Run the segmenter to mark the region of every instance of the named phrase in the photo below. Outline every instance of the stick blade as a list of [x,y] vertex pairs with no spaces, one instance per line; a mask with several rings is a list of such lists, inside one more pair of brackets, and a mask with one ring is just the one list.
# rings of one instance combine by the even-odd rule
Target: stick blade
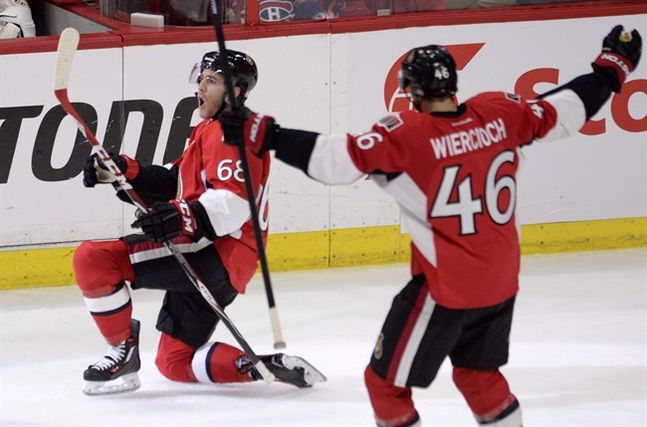
[[67,89],[71,69],[74,56],[77,49],[80,37],[78,32],[75,28],[67,27],[61,34],[59,41],[57,50],[56,65],[54,83],[54,91]]

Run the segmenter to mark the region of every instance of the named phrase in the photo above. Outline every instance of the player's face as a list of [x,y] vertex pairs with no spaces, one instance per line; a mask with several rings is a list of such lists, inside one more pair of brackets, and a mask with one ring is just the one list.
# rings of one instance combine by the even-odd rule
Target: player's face
[[201,73],[197,96],[198,100],[199,115],[203,119],[209,118],[215,115],[221,107],[225,99],[225,92],[224,79],[223,75],[208,69],[204,69]]

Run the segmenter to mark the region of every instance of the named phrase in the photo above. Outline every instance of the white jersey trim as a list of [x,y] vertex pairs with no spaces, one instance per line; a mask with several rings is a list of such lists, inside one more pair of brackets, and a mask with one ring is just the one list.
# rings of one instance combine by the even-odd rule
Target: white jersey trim
[[427,221],[426,205],[427,201],[426,195],[422,191],[408,174],[402,173],[397,178],[387,181],[386,176],[379,174],[372,174],[373,181],[396,200],[399,206],[403,221],[410,234],[412,241],[420,252],[431,265],[437,266],[437,257],[433,231],[431,226]]
[[225,236],[235,232],[240,229],[251,216],[249,208],[248,201],[240,197],[231,191],[222,189],[208,189],[198,198],[199,202],[203,205],[208,215],[211,225],[218,236]]
[[420,312],[407,342],[395,376],[394,385],[400,387],[406,387],[407,382],[413,362],[429,324],[433,312],[436,305],[434,300],[431,297],[427,289],[423,289],[426,294],[424,304]]
[[350,184],[366,175],[356,167],[351,158],[347,148],[348,140],[348,135],[319,135],[312,151],[308,165],[307,174],[312,178],[326,184]]
[[117,310],[127,305],[131,300],[128,286],[122,285],[118,291],[110,295],[94,298],[84,297],[85,305],[92,314],[99,314],[106,313]]
[[568,137],[579,131],[586,121],[586,112],[584,104],[578,95],[570,89],[566,89],[550,95],[543,99],[550,103],[555,109],[557,113],[557,122],[553,128],[543,137],[536,140],[542,142],[548,142]]
[[197,350],[194,354],[191,364],[193,373],[197,380],[201,383],[214,383],[209,377],[207,370],[207,358],[212,347],[214,343],[212,342],[208,342]]
[[403,221],[410,234],[411,239],[416,247],[423,256],[432,266],[437,267],[437,256],[432,227],[427,222],[420,219],[405,209],[401,207],[401,213]]

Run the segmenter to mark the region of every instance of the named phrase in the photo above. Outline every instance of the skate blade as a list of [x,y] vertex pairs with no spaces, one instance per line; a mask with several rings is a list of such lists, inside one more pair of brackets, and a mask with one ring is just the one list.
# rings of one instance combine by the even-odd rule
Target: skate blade
[[140,382],[137,373],[128,374],[111,381],[100,382],[94,381],[86,381],[83,393],[89,396],[95,396],[117,394],[129,392],[137,390],[140,386]]
[[313,386],[314,384],[327,381],[326,376],[304,359],[297,356],[283,355],[283,363],[285,367],[291,370],[298,368],[302,368],[304,371],[304,379],[308,384],[309,386]]

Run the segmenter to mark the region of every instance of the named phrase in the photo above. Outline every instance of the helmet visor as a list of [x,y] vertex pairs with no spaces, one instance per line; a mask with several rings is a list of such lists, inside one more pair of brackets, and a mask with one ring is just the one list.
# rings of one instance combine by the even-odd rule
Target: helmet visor
[[203,60],[202,62],[198,62],[194,64],[190,73],[188,80],[190,84],[200,84],[202,77],[202,70],[208,69],[213,71],[218,74],[224,74],[220,66],[215,67],[210,64],[206,64]]
[[191,84],[199,84],[201,79],[201,62],[200,64],[199,62],[194,64],[191,71],[189,76],[188,81]]

